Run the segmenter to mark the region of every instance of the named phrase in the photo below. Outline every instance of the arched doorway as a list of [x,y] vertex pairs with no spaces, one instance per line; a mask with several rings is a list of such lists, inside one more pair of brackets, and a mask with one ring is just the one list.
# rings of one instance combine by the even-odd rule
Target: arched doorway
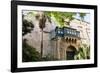
[[70,45],[67,49],[66,52],[66,60],[74,60],[74,59],[76,52],[76,48],[75,47]]

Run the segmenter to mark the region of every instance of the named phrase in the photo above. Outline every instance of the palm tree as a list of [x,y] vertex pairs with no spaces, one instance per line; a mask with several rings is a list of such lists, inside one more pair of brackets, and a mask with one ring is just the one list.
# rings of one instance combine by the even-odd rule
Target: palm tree
[[43,29],[45,28],[46,18],[45,14],[43,13],[42,12],[41,18],[39,20],[39,26],[42,31],[41,36],[41,59],[43,55]]

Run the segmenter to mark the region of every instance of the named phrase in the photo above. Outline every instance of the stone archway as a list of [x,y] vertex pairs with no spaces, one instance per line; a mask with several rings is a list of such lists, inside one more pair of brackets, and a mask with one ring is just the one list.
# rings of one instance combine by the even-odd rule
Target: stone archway
[[74,60],[75,55],[77,50],[76,49],[74,46],[70,45],[70,47],[69,45],[66,51],[66,60]]

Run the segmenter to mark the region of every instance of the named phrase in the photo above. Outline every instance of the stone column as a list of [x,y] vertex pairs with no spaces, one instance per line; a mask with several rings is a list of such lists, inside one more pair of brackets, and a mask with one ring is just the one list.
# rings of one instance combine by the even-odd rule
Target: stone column
[[56,50],[56,58],[59,59],[60,59],[60,43],[61,39],[62,38],[58,37],[56,45],[57,45]]

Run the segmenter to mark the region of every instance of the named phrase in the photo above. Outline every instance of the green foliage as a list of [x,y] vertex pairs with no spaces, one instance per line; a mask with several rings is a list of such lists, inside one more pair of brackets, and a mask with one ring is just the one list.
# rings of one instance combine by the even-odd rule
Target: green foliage
[[43,59],[41,60],[46,61],[53,61],[53,58],[49,56],[46,56],[41,58]]
[[45,12],[45,13],[48,17],[53,18],[51,17],[55,18],[56,22],[60,23],[57,25],[60,25],[60,27],[64,27],[64,25],[65,19],[69,19],[69,21],[67,25],[69,25],[71,20],[75,19],[74,18],[73,16],[77,13],[67,12]]
[[79,13],[79,15],[82,21],[83,19],[84,21],[84,17],[86,16],[86,13]]
[[83,49],[85,48],[80,47],[79,50],[79,59],[85,59],[85,53]]
[[52,56],[49,54],[44,57],[41,57],[41,54],[37,51],[35,51],[37,50],[26,43],[27,40],[23,40],[23,44],[22,53],[22,61],[25,62],[30,62],[43,61],[53,61],[58,59],[54,59],[53,56]]
[[82,46],[84,47],[80,47],[78,53],[77,51],[77,56],[76,54],[75,59],[79,60],[82,59],[90,59],[90,47],[88,47],[85,45]]
[[22,53],[23,51],[22,56],[22,61],[25,62],[30,62],[37,61],[41,61],[40,55],[39,52],[37,52],[35,48],[32,47],[26,43],[26,40],[24,40],[23,42],[23,46]]
[[50,54],[49,54],[44,57],[42,57],[42,60],[45,61],[54,61],[59,60],[55,58],[53,58],[55,57]]
[[28,12],[27,15],[32,16],[34,16],[34,12]]
[[22,30],[22,35],[24,35],[31,32],[31,31],[34,27],[34,26],[31,21],[30,23],[28,20],[23,19],[23,23]]

